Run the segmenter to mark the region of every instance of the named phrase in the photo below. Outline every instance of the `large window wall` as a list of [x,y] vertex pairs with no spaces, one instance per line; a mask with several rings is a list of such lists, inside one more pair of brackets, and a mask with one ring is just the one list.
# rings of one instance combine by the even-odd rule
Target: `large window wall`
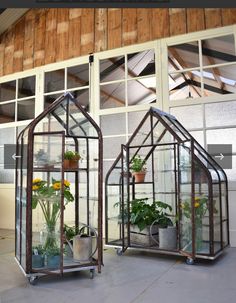
[[86,56],[40,67],[33,70],[4,77],[0,79],[0,162],[1,169],[0,176],[0,183],[13,183],[14,175],[11,171],[8,177],[3,169],[3,144],[14,142],[18,132],[46,107],[65,91],[70,91],[92,115],[101,126],[104,137],[104,175],[119,152],[121,144],[126,142],[141,119],[150,106],[154,106],[174,114],[204,147],[212,143],[233,143],[233,170],[226,170],[230,180],[236,181],[236,141],[236,122],[235,118],[236,104],[236,73],[235,40],[236,26],[222,28],[169,38],[94,54],[93,57]]

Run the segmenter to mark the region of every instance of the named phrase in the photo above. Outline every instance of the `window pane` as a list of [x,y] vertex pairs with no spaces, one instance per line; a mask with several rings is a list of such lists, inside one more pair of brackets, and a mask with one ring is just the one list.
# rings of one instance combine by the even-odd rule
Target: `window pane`
[[33,119],[35,115],[35,99],[29,99],[31,100],[18,101],[17,104],[17,121],[27,120],[29,119]]
[[18,98],[22,98],[32,96],[36,95],[35,94],[35,76],[33,76],[24,78],[18,80]]
[[197,41],[193,42],[185,43],[168,47],[169,70],[169,72],[174,72],[172,71],[178,70],[196,67],[199,67],[199,51],[198,42]]
[[132,134],[137,127],[139,125],[143,118],[146,113],[146,111],[141,111],[139,112],[132,112],[128,113],[128,133],[131,134]]
[[232,35],[229,35],[225,36],[219,37],[203,40],[202,41],[202,47],[203,61],[203,65],[210,65],[229,62],[236,61],[235,52],[235,47],[234,36]]
[[[103,161],[103,179],[105,182],[106,175],[108,171],[111,167],[114,161]],[[109,179],[110,183],[117,181],[117,178],[114,179],[116,180],[111,179],[111,176]]]
[[80,104],[84,107],[85,107],[88,112],[89,110],[89,89],[81,89],[79,90],[78,90],[70,92],[79,102],[79,104]]
[[0,123],[14,122],[15,120],[15,102],[11,103],[5,104],[0,105]]
[[226,129],[223,129],[207,130],[206,134],[207,144],[232,144],[232,152],[235,153],[236,153],[236,128],[230,128]]
[[100,61],[100,82],[105,82],[123,79],[125,78],[125,57],[123,56],[118,56],[120,57],[116,57],[103,60]]
[[188,129],[201,128],[203,127],[203,116],[202,109],[201,105],[195,105],[193,106],[184,106],[171,108],[170,112],[173,115],[182,123],[184,127]]
[[142,81],[144,79],[140,79],[138,80],[128,81],[128,88],[127,86],[128,94],[128,105],[132,105],[149,104],[155,102],[156,102],[156,92],[155,88],[149,87]]
[[[10,128],[2,128],[0,132],[0,145],[3,146],[5,145],[3,144],[10,144],[14,143],[14,133],[15,129],[12,127]],[[3,163],[3,159],[1,159],[0,163]]]
[[27,124],[22,126],[17,126],[16,129],[16,139],[20,133],[23,129],[26,129],[24,128],[28,125]]
[[236,155],[233,155],[232,160],[232,169],[224,169],[224,171],[225,171],[227,175],[228,181],[236,181]]
[[44,108],[48,107],[51,103],[52,104],[55,100],[61,96],[61,94],[55,94],[51,95],[48,95],[44,97]]
[[189,133],[195,138],[193,139],[196,139],[199,144],[203,147],[204,147],[204,138],[203,131],[193,131]]
[[205,105],[206,127],[224,126],[231,125],[231,126],[236,124],[236,118],[235,120],[236,114],[236,101],[232,101],[228,102],[214,103],[207,104]]
[[124,136],[120,137],[104,138],[104,158],[109,159],[111,159],[116,158],[121,151],[121,144],[125,144],[126,142],[126,138],[127,137]]
[[1,83],[0,86],[0,102],[5,101],[7,101],[12,100],[16,98],[16,81],[8,81],[10,82]]
[[85,64],[77,66],[69,67],[68,66],[67,73],[67,88],[72,88],[85,86],[89,85],[89,64]]
[[65,75],[65,71],[64,69],[60,69],[60,70],[53,71],[45,73],[45,80],[44,89],[45,93],[50,92],[62,90],[64,90],[64,83]]
[[115,83],[107,85],[102,85],[100,88],[100,108],[102,109],[120,107],[125,106],[125,83],[121,82],[119,83]]
[[219,67],[215,67],[203,70],[204,84],[204,92],[207,96],[214,95],[223,94],[236,93],[236,86],[235,88],[236,80],[235,65],[229,66]]
[[126,125],[125,117],[125,113],[121,113],[123,114],[117,114],[107,115],[100,117],[100,124],[102,131],[103,135],[117,135],[124,134],[126,133],[126,129],[125,125]]
[[0,130],[0,183],[13,183],[14,181],[14,169],[4,169],[4,144],[13,144],[15,140],[14,141],[15,135],[14,136],[15,128],[11,127],[12,128],[4,128]]
[[197,98],[201,97],[201,80],[200,71],[188,71],[190,72],[181,73],[177,73],[169,75],[169,88],[170,100],[175,100],[193,98]]
[[154,50],[146,50],[144,51],[131,54],[128,54],[128,78],[130,78],[140,76],[144,76],[148,75],[155,74],[155,55]]

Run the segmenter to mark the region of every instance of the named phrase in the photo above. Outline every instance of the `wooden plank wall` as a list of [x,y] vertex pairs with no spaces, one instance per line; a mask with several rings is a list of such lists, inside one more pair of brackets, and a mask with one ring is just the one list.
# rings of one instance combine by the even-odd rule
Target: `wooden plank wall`
[[116,48],[137,43],[145,42],[161,38],[207,29],[230,25],[236,23],[236,9],[219,9],[215,8],[184,9],[169,8],[157,9],[129,9],[105,8],[97,9],[89,8],[83,9],[79,8],[73,9],[64,8],[62,9],[31,9],[15,24],[0,36],[0,76],[71,58],[80,56],[95,52]]

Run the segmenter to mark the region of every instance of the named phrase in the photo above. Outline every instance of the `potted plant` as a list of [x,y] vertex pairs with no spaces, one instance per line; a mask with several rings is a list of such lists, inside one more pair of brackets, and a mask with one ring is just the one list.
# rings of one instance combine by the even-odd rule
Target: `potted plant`
[[[148,198],[142,198],[136,199],[130,202],[130,212],[125,204],[123,211],[118,216],[118,223],[122,223],[122,217],[123,215],[124,224],[128,224],[128,212],[130,219],[130,238],[131,242],[143,245],[144,246],[152,246],[158,243],[159,248],[166,249],[176,248],[176,228],[170,218],[170,214],[167,213],[167,211],[172,211],[172,207],[168,204],[161,201],[154,201],[150,204],[148,202]],[[114,207],[120,206],[120,202],[114,203]],[[172,238],[171,243],[170,245],[168,240]]]
[[66,151],[64,154],[64,168],[67,169],[74,169],[78,168],[78,161],[79,161],[81,157],[79,153],[75,151]]
[[144,182],[145,177],[146,173],[146,160],[143,159],[138,155],[131,160],[131,163],[130,168],[132,172],[132,176],[135,178],[135,182],[137,183]]
[[44,249],[42,245],[36,245],[38,246],[33,246],[32,249],[32,268],[40,268],[44,267]]
[[60,249],[59,247],[55,245],[56,246],[49,247],[45,250],[45,254],[47,261],[47,267],[50,268],[58,268],[60,265]]
[[144,245],[150,246],[154,245],[158,241],[158,237],[159,229],[160,224],[166,224],[168,225],[172,223],[170,219],[166,215],[163,209],[172,208],[167,204],[160,201],[154,201],[150,204],[147,204],[148,198],[143,198],[141,199],[136,199],[131,201],[130,220],[131,225],[130,226],[130,237],[132,242],[137,242]]

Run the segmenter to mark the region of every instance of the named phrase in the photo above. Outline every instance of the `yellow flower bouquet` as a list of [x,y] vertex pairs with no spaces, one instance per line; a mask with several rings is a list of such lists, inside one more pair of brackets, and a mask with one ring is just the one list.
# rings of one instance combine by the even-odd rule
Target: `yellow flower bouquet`
[[[44,245],[45,249],[51,247],[55,247],[57,246],[56,242],[55,231],[57,221],[60,216],[61,194],[61,181],[53,179],[50,185],[45,181],[39,178],[32,180],[32,209],[36,209],[37,205],[40,205],[45,221],[47,229],[47,236]],[[64,207],[70,202],[74,201],[74,198],[70,191],[70,182],[64,179]]]
[[[208,209],[208,205],[207,204],[208,200],[207,197],[203,196],[201,197],[195,197],[194,202],[195,221],[196,224],[200,224],[202,223],[202,219],[205,215]],[[186,201],[182,203],[181,202],[181,207],[183,214],[186,218],[191,219],[192,211],[191,201]]]

